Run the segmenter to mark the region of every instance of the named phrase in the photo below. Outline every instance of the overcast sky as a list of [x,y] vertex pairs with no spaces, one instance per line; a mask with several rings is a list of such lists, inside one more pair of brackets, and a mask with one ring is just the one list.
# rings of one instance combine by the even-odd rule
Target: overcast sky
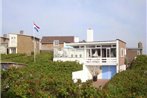
[[35,35],[41,38],[43,36],[54,36],[71,35],[80,37],[80,40],[86,40],[86,30],[91,27],[94,31],[94,40],[96,41],[111,40],[119,38],[119,39],[123,40],[127,43],[127,47],[131,47],[132,48],[137,47],[137,43],[140,41],[143,42],[144,47],[146,47],[146,36],[147,38],[146,29],[146,0],[3,0],[2,5],[2,34],[7,33],[16,33],[20,31],[20,30],[24,30],[25,34],[32,35],[33,35],[33,21],[39,26],[41,27],[40,32],[36,32]]

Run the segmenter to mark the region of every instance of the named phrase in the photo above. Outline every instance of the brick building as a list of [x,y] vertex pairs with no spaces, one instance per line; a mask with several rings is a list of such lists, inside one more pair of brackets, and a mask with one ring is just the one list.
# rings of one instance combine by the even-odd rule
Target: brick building
[[130,64],[134,58],[138,55],[142,55],[143,47],[142,43],[140,42],[139,41],[138,46],[137,48],[127,48],[126,50],[127,54],[126,57],[128,64]]
[[65,41],[67,43],[71,43],[75,41],[75,37],[73,36],[44,36],[43,38],[42,36],[41,45],[41,50],[53,50],[54,47],[63,48]]
[[39,47],[40,43],[39,44],[40,39],[39,38],[27,35],[25,35],[21,32],[20,34],[11,34],[13,33],[8,34],[9,41],[8,45],[9,51],[10,54],[15,53],[24,53],[28,55],[32,55],[30,54],[33,53],[35,50],[35,53],[39,53],[40,49],[39,51]]

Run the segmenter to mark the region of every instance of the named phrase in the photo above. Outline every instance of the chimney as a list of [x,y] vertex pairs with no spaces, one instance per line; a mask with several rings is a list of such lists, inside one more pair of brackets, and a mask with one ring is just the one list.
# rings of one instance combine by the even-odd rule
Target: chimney
[[23,35],[24,33],[24,31],[22,30],[20,30],[20,34]]
[[139,42],[138,44],[138,48],[140,53],[139,54],[141,55],[143,50],[143,46],[142,42]]
[[88,28],[87,33],[87,42],[92,42],[93,40],[93,30],[90,28]]
[[3,37],[7,38],[7,34],[3,34]]
[[79,42],[79,37],[75,36],[77,37],[74,37],[74,42]]
[[143,48],[142,42],[139,42],[138,44],[138,48],[141,49]]

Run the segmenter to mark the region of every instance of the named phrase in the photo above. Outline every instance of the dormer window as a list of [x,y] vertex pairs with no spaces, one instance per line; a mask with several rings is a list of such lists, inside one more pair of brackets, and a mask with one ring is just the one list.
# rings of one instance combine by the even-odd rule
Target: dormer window
[[54,46],[59,46],[59,40],[54,40],[53,43]]

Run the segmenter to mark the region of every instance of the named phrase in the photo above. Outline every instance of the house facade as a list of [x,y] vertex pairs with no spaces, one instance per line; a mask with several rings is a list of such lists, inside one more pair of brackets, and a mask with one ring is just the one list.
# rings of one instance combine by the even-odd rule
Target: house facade
[[95,76],[98,78],[96,79],[111,79],[115,74],[120,72],[124,70],[126,70],[125,60],[126,52],[126,44],[124,41],[117,39],[118,40],[106,41],[98,41],[94,42],[94,41],[89,42],[67,43],[64,44],[64,48],[60,49],[58,48],[54,48],[54,56],[53,60],[56,61],[76,61],[83,65],[83,70],[77,71],[72,73],[72,78],[76,83],[77,79],[79,79],[83,82],[84,82],[91,79]]
[[77,39],[79,38],[72,36],[44,36],[43,38],[42,36],[41,45],[41,50],[51,50],[51,51],[55,48],[53,47],[63,48],[64,47],[64,43],[72,43],[79,40]]
[[143,49],[143,46],[141,42],[140,43],[139,41],[138,46],[137,48],[127,48],[126,51],[127,55],[126,56],[127,62],[130,66],[131,63],[134,59],[136,57],[139,55],[140,55],[144,54],[142,53]]
[[8,43],[9,39],[6,37],[0,37],[0,54],[8,54]]
[[39,43],[40,39],[32,36],[21,34],[8,34],[9,39],[8,46],[9,52],[10,54],[15,53],[24,53],[30,55],[35,51],[35,53],[39,53],[40,49],[39,51],[39,46],[40,44]]

